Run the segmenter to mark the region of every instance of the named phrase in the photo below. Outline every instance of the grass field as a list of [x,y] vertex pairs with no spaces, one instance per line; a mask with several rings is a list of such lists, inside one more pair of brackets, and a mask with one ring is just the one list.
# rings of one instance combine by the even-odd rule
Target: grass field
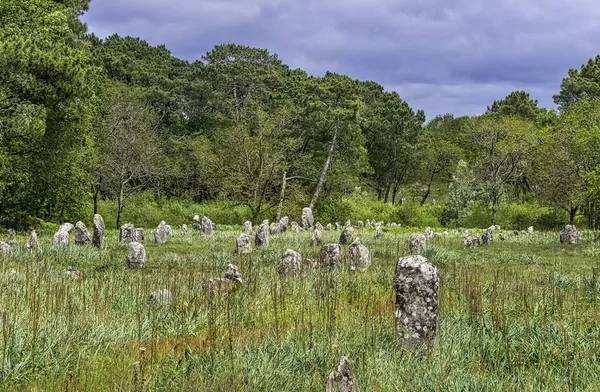
[[[276,272],[279,260],[286,248],[296,250],[306,257],[318,259],[320,247],[310,247],[311,233],[287,233],[271,237],[271,244],[248,255],[233,254],[240,227],[219,227],[212,238],[176,232],[166,245],[147,242],[148,268],[134,271],[126,268],[127,246],[118,244],[116,232],[108,233],[104,250],[73,246],[62,248],[51,247],[51,233],[40,234],[41,253],[29,253],[25,248],[25,238],[20,238],[11,256],[0,256],[0,303],[2,334],[0,341],[0,390],[123,391],[324,391],[326,379],[343,354],[350,359],[362,391],[539,391],[600,391],[600,246],[593,232],[584,232],[582,245],[559,245],[558,233],[536,233],[521,238],[506,232],[507,240],[484,247],[464,249],[459,234],[430,241],[425,256],[439,269],[441,285],[440,345],[434,350],[413,352],[398,349],[394,329],[394,296],[392,281],[397,259],[407,254],[411,229],[386,227],[384,240],[373,240],[373,230],[355,230],[373,254],[373,265],[365,272],[350,271],[347,259],[346,268],[339,272],[315,271],[305,279],[281,280]],[[228,296],[212,299],[203,287],[208,278],[222,276],[228,263],[237,264],[248,286]],[[164,287],[174,292],[174,305],[167,308],[147,305],[148,293]],[[66,266],[76,266],[85,276],[79,281],[65,274]],[[337,242],[340,232],[323,232],[324,242]]]

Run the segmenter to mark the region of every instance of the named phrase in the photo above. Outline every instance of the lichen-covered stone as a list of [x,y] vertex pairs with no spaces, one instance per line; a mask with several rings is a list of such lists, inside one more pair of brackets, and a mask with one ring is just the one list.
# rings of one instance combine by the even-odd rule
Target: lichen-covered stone
[[127,223],[123,225],[122,225],[120,229],[120,236],[119,238],[121,242],[125,243],[129,243],[133,241],[133,237],[134,225],[131,223]]
[[75,226],[75,244],[78,245],[90,245],[92,241],[92,237],[84,223],[80,221],[78,221]]
[[270,224],[269,230],[271,235],[275,235],[283,233],[283,228],[281,224],[282,223],[274,222]]
[[437,340],[439,325],[439,278],[437,269],[422,256],[418,255],[413,255],[399,259],[396,268],[394,280],[394,286],[396,297],[395,325],[399,346],[407,348],[432,347],[437,344]]
[[339,222],[335,222],[335,231],[340,231],[342,228],[341,224]]
[[410,254],[414,255],[421,254],[426,251],[426,239],[425,235],[416,234],[412,234],[411,239],[410,238],[409,250]]
[[162,290],[157,290],[150,293],[148,297],[148,305],[168,306],[172,305],[173,301],[173,296],[170,290],[164,289],[160,289]]
[[202,219],[202,234],[206,236],[212,236],[214,232],[214,227],[215,227],[214,223],[207,217],[205,215]]
[[31,251],[36,251],[40,249],[37,235],[35,230],[31,230],[30,236],[26,244],[26,248]]
[[69,245],[70,243],[70,237],[69,233],[73,226],[71,223],[64,223],[64,224],[60,226],[58,230],[54,235],[53,240],[53,244],[59,246]]
[[96,213],[93,218],[93,230],[92,243],[94,247],[98,248],[102,248],[103,244],[103,239],[105,232],[105,224],[102,216]]
[[65,274],[70,276],[72,278],[77,280],[83,278],[83,275],[76,267],[70,266],[69,265],[65,271]]
[[236,252],[239,254],[248,254],[252,252],[251,244],[250,242],[250,238],[244,233],[242,233],[236,240]]
[[256,231],[255,240],[255,247],[268,246],[269,244],[268,220],[266,220],[260,225],[259,225]]
[[211,296],[225,294],[235,290],[246,283],[242,278],[238,266],[229,263],[225,274],[225,278],[211,278],[208,282],[208,286],[209,292]]
[[290,249],[287,249],[280,260],[278,268],[278,272],[281,277],[296,277],[305,275],[307,269],[304,265],[302,256],[297,252]]
[[566,225],[560,233],[560,242],[568,244],[577,244],[581,243],[582,233],[576,229],[575,225]]
[[307,207],[302,209],[302,214],[301,221],[302,227],[304,230],[308,230],[312,229],[314,221],[314,219],[312,211],[310,208]]
[[146,253],[144,246],[140,243],[136,242],[130,242],[128,246],[128,255],[127,259],[128,263],[128,267],[131,268],[145,267],[147,262]]
[[355,226],[357,227],[355,228],[359,228],[359,229],[364,227],[364,225],[363,221],[359,221],[361,220],[357,221]]
[[12,251],[12,246],[8,243],[4,241],[0,241],[0,254],[10,254]]
[[427,241],[433,239],[434,235],[434,233],[431,227],[427,227],[425,231],[424,235]]
[[321,232],[325,231],[324,230],[324,228],[320,222],[316,222],[318,223],[315,223],[315,229],[317,229]]
[[181,231],[183,235],[187,234],[189,230],[187,225],[185,224],[183,224],[181,230]]
[[371,257],[368,248],[360,243],[360,239],[357,237],[349,247],[350,258],[350,262],[351,270],[357,270],[355,269],[364,270],[371,266]]
[[381,228],[382,227],[378,225],[375,230],[374,237],[374,239],[378,240],[383,238],[384,233],[383,232]]
[[7,235],[8,235],[10,239],[12,239],[16,236],[16,232],[15,229],[11,228],[8,228],[7,231]]
[[302,232],[305,230],[302,227],[295,222],[293,222],[295,221],[291,222],[291,232]]
[[137,242],[142,244],[145,242],[144,229],[142,228],[134,228],[132,232],[131,241],[132,242]]
[[328,223],[325,227],[326,230],[328,231],[332,231],[332,224],[330,223]]
[[320,230],[319,229],[315,229],[313,233],[313,235],[311,239],[311,246],[313,246],[320,245],[322,241],[322,234]]
[[281,227],[282,232],[286,232],[288,228],[289,220],[290,219],[286,216],[284,216],[284,217],[280,219],[279,223]]
[[492,231],[488,229],[483,235],[481,238],[482,244],[484,245],[488,245],[492,243],[493,241],[493,236]]
[[155,243],[160,244],[164,244],[166,241],[167,234],[167,230],[165,221],[161,221],[154,233],[154,237]]
[[339,239],[339,243],[342,245],[349,244],[352,242],[353,238],[354,229],[352,226],[348,226],[350,227],[345,228],[343,232],[341,234]]
[[197,215],[196,214],[193,218],[193,220],[192,227],[194,231],[202,231],[202,223],[199,216]]
[[528,227],[527,232],[528,234],[532,234],[534,231],[534,230],[533,226],[529,226],[531,227]]
[[360,392],[356,378],[353,373],[349,360],[344,356],[342,356],[336,369],[329,374],[326,385],[326,392]]
[[333,243],[330,243],[323,246],[321,252],[321,264],[323,267],[334,268],[338,268],[343,266],[342,251],[341,245]]
[[253,232],[252,222],[248,221],[246,221],[242,226],[242,233],[246,234],[247,235],[251,235],[255,234]]

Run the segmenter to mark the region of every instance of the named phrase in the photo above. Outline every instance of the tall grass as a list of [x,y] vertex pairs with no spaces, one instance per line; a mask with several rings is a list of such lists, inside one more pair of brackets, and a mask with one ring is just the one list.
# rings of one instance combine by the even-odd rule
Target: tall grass
[[[115,230],[108,233],[105,250],[77,247],[53,248],[50,237],[41,237],[42,253],[27,253],[22,240],[10,256],[0,256],[0,356],[0,384],[2,390],[99,390],[306,391],[323,390],[327,376],[343,354],[350,358],[363,391],[421,390],[488,391],[525,390],[595,390],[600,374],[600,313],[597,248],[592,232],[584,234],[584,245],[560,246],[556,233],[535,233],[527,237],[505,234],[508,240],[473,249],[463,249],[459,233],[431,241],[426,256],[439,268],[441,280],[440,347],[423,353],[397,350],[393,324],[394,302],[392,282],[396,260],[406,254],[410,230],[386,228],[384,240],[372,240],[373,231],[364,229],[356,232],[373,253],[373,266],[362,274],[345,268],[335,272],[316,270],[304,279],[281,280],[277,274],[277,262],[287,248],[299,251],[304,257],[319,258],[319,248],[310,246],[311,233],[287,233],[272,237],[270,246],[248,255],[234,254],[237,230],[218,230],[212,238],[176,232],[166,245],[147,243],[148,267],[143,270],[127,270],[125,261],[127,248],[117,243]],[[238,264],[248,286],[228,296],[211,297],[203,285],[212,276],[222,276],[228,263]],[[151,291],[166,288],[174,292],[173,307],[150,306],[146,300]],[[76,266],[85,276],[76,281],[64,273],[67,266]],[[336,242],[340,232],[324,232],[324,242]]]

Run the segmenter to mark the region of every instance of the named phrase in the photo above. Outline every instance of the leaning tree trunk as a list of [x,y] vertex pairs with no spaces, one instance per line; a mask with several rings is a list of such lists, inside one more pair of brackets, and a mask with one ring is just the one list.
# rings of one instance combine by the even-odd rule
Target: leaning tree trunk
[[335,145],[337,137],[339,122],[339,118],[336,122],[334,129],[334,133],[332,141],[329,150],[328,155],[326,160],[322,171],[319,177],[316,189],[310,204],[310,209],[313,210],[317,202],[319,196],[323,188],[326,176],[329,169],[335,148]]
[[124,190],[126,183],[121,182],[120,187],[120,189],[118,199],[118,208],[116,222],[116,227],[120,229],[121,213],[122,215],[124,196]]
[[282,180],[282,187],[280,197],[280,199],[277,212],[277,216],[276,220],[278,221],[281,219],[281,215],[283,207],[284,199],[285,199],[286,181],[286,174],[287,174],[284,170]]

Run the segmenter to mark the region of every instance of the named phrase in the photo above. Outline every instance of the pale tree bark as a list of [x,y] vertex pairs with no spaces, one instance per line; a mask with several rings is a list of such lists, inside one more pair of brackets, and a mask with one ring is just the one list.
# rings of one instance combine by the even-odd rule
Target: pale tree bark
[[322,191],[327,173],[330,167],[335,148],[338,130],[339,124],[339,119],[337,119],[334,129],[334,133],[327,157],[322,171],[319,177],[317,185],[315,191],[309,207],[313,211],[319,196]]

